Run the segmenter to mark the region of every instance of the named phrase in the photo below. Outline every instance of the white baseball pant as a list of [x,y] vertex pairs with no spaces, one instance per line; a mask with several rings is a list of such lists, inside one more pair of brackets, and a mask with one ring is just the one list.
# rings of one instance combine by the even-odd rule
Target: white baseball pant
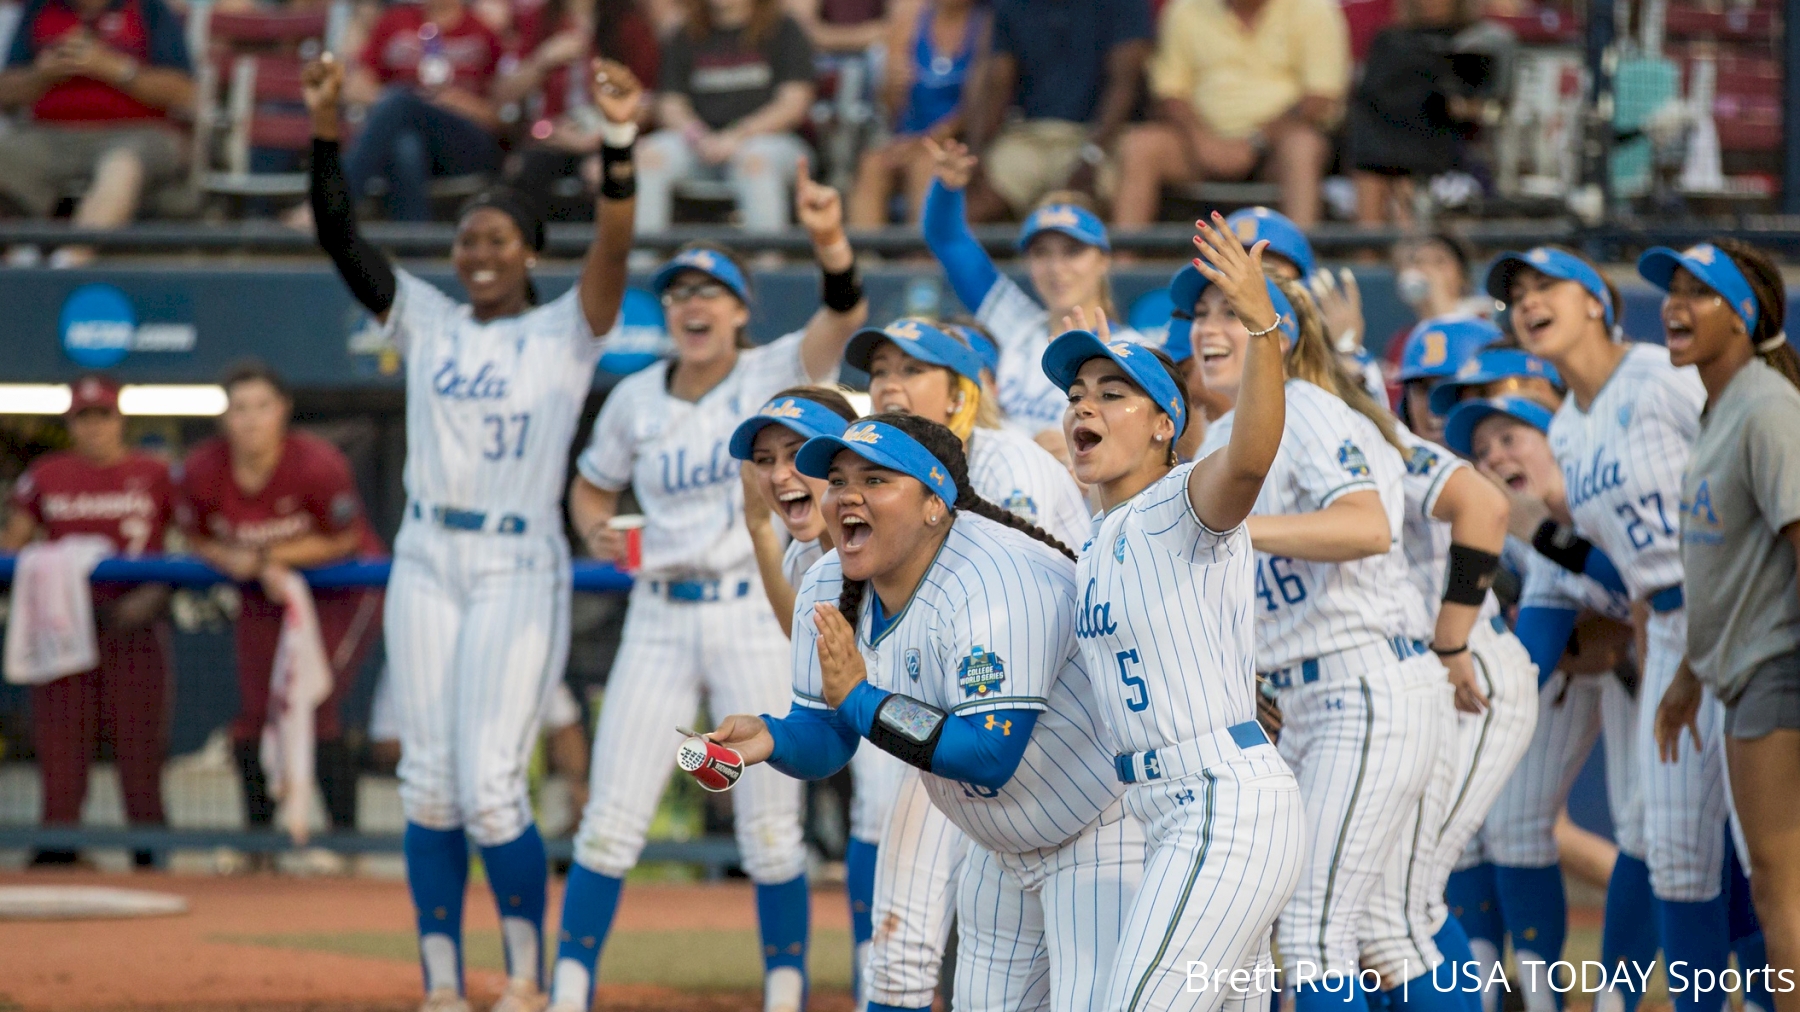
[[1723,882],[1724,830],[1729,803],[1724,771],[1723,706],[1709,688],[1705,690],[1697,721],[1702,746],[1696,750],[1691,735],[1684,734],[1676,763],[1662,762],[1655,739],[1655,715],[1662,696],[1672,682],[1686,650],[1687,617],[1684,608],[1664,613],[1652,613],[1648,621],[1646,655],[1636,731],[1637,759],[1643,782],[1646,857],[1654,896],[1665,901],[1704,902],[1719,895]]
[[[932,804],[917,770],[895,759],[900,775],[894,778],[894,803],[878,848],[872,916],[873,930],[863,977],[868,1002],[907,1008],[930,1006],[937,989],[955,901],[956,882],[970,846],[967,836]],[[865,741],[857,753],[879,751]]]

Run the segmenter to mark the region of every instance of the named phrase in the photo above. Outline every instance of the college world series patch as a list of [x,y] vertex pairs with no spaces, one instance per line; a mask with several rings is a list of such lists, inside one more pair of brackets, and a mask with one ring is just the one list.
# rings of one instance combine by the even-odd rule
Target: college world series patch
[[966,697],[983,697],[997,692],[1004,678],[1005,670],[1002,658],[980,646],[975,646],[971,653],[958,663],[958,681]]
[[1353,441],[1346,439],[1340,446],[1337,452],[1338,461],[1347,473],[1355,477],[1366,477],[1371,474],[1363,452]]

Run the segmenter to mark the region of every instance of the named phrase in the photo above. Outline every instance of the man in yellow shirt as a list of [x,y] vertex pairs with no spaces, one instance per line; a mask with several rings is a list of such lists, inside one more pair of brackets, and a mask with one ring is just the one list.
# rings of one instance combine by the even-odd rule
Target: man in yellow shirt
[[1337,0],[1173,0],[1162,14],[1157,51],[1150,67],[1150,81],[1160,119],[1133,127],[1119,142],[1120,177],[1114,200],[1115,227],[1136,226],[1155,221],[1163,185],[1206,180],[1243,180],[1256,174],[1280,184],[1282,210],[1300,226],[1309,227],[1319,219],[1321,178],[1331,150],[1328,135],[1342,116],[1351,70],[1347,25]]

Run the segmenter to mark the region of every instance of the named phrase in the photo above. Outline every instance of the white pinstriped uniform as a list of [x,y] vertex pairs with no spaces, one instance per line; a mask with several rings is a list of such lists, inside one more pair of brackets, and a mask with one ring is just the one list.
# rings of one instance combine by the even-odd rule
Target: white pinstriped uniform
[[463,827],[480,846],[511,842],[532,824],[525,769],[548,693],[561,674],[568,652],[570,591],[569,553],[559,513],[566,455],[605,340],[591,335],[576,290],[523,314],[482,324],[437,288],[402,270],[384,328],[406,358],[407,453],[402,480],[410,501],[396,542],[384,621],[395,707],[401,731],[401,799],[408,821],[439,830]]
[[[1372,896],[1369,913],[1370,937],[1363,945],[1364,962],[1394,983],[1433,968],[1426,960],[1428,944],[1450,915],[1443,895],[1450,875],[1530,744],[1538,710],[1536,670],[1523,644],[1498,620],[1498,604],[1489,593],[1468,638],[1476,678],[1490,705],[1483,714],[1465,714],[1450,706],[1447,715],[1454,729],[1447,747],[1441,750],[1429,786],[1401,829],[1402,844],[1391,851],[1382,885]],[[1450,525],[1431,516],[1451,475],[1469,466],[1446,449],[1400,428],[1401,440],[1410,447],[1403,486],[1407,503],[1403,535],[1420,621],[1417,634],[1428,641],[1433,633],[1448,573]]]
[[[1043,372],[1042,357],[1054,333],[1060,333],[1060,321],[1051,321],[1047,310],[1007,275],[1001,273],[975,312],[976,319],[994,336],[1001,355],[996,375],[1000,405],[1010,422],[1031,437],[1047,430],[1060,431],[1068,395],[1054,385]],[[1150,344],[1133,328],[1114,326],[1112,339]]]
[[[1675,369],[1664,347],[1636,343],[1584,413],[1570,396],[1552,419],[1548,440],[1564,472],[1570,510],[1578,529],[1611,557],[1634,601],[1683,582],[1679,530],[1680,492],[1706,393],[1694,368]],[[1723,827],[1729,811],[1723,771],[1722,706],[1708,690],[1698,717],[1702,750],[1683,749],[1677,763],[1661,763],[1654,740],[1655,711],[1686,650],[1686,612],[1680,607],[1649,617],[1635,746],[1643,784],[1646,854],[1654,895],[1667,901],[1698,902],[1715,898],[1721,889],[1724,854]]]
[[[955,905],[956,875],[968,850],[968,838],[944,813],[932,805],[917,770],[873,747],[859,749],[851,764],[857,792],[852,805],[852,835],[874,826],[879,841],[872,912],[874,930],[863,975],[865,996],[872,1002],[903,1007],[929,1005],[936,990]],[[981,428],[974,431],[968,454],[969,482],[976,494],[1040,527],[1072,548],[1088,522],[1084,500],[1068,470],[1042,447],[1015,430]]]
[[1132,905],[1104,1002],[1094,1007],[1112,1012],[1152,1009],[1217,1010],[1229,1002],[1234,1009],[1266,996],[1274,978],[1266,972],[1248,986],[1192,988],[1189,971],[1271,968],[1269,929],[1299,882],[1305,843],[1300,789],[1291,770],[1255,724],[1254,553],[1244,527],[1216,534],[1195,517],[1186,488],[1193,464],[1184,464],[1122,505],[1095,518],[1078,567],[1079,604],[1075,626],[1111,749],[1153,757],[1162,776],[1136,781],[1126,793],[1127,810],[1144,824],[1148,847],[1143,884]]
[[[694,719],[704,691],[712,714],[786,712],[785,640],[755,572],[754,553],[744,522],[739,466],[726,449],[734,428],[780,389],[831,379],[807,376],[802,357],[803,331],[740,353],[734,371],[694,403],[676,398],[666,390],[670,363],[660,363],[623,380],[609,396],[576,467],[596,487],[616,491],[631,487],[645,514],[642,569],[632,592],[621,645],[609,678],[591,765],[590,797],[576,840],[576,859],[591,870],[619,877],[637,863],[655,807],[673,767],[669,744],[678,737],[673,729]],[[769,769],[749,769],[734,790],[735,831],[747,875],[760,884],[790,881],[804,870],[801,785]],[[702,601],[670,600],[662,589],[677,581],[698,581],[712,589]]]
[[[1111,760],[1099,739],[1090,687],[1074,638],[1074,566],[1066,558],[1021,533],[967,512],[958,512],[941,550],[911,600],[876,643],[869,643],[870,609],[865,603],[857,628],[871,685],[907,694],[953,714],[972,716],[1008,710],[1040,710],[1032,736],[1013,778],[996,791],[923,773],[919,777],[932,803],[973,841],[956,891],[960,935],[956,988],[958,1010],[1088,1009],[1104,981],[1142,865],[1143,837],[1137,822],[1125,813]],[[795,623],[793,696],[800,706],[824,707],[813,625]],[[834,553],[810,569],[796,599],[796,615],[809,615],[814,601],[836,602],[843,582]]]
[[[1480,832],[1458,863],[1459,870],[1486,861],[1509,867],[1550,867],[1559,861],[1553,826],[1596,740],[1604,735],[1606,754],[1606,785],[1617,845],[1626,854],[1641,858],[1645,851],[1639,767],[1635,760],[1638,701],[1612,673],[1574,677],[1558,670],[1539,688],[1539,719],[1525,755],[1496,800]],[[1591,611],[1619,622],[1631,621],[1629,601],[1585,577],[1568,571],[1513,539],[1508,546],[1524,559],[1520,606]]]
[[[1284,721],[1279,750],[1299,778],[1308,836],[1300,884],[1278,920],[1278,940],[1291,978],[1358,972],[1368,899],[1379,882],[1405,816],[1421,799],[1450,726],[1445,709],[1450,692],[1441,664],[1408,635],[1409,611],[1402,598],[1411,590],[1401,540],[1404,462],[1374,424],[1319,387],[1298,379],[1287,381],[1286,426],[1279,451],[1261,490],[1254,515],[1313,513],[1354,492],[1376,491],[1387,513],[1393,545],[1389,552],[1337,566],[1256,554],[1257,665],[1278,688]],[[1229,412],[1208,428],[1202,456],[1227,444],[1235,418]]]

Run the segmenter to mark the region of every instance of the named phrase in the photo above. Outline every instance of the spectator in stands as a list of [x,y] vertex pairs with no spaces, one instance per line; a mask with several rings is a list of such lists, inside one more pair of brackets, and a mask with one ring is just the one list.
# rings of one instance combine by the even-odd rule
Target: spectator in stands
[[688,0],[688,22],[664,47],[656,116],[662,128],[639,144],[636,228],[639,235],[662,233],[671,221],[675,183],[697,177],[723,178],[731,185],[746,230],[771,233],[790,224],[789,192],[796,168],[806,153],[806,145],[795,133],[804,122],[815,94],[812,47],[798,23],[782,11],[779,0]]
[[[160,826],[165,822],[160,780],[166,750],[171,689],[171,634],[166,618],[169,587],[151,584],[131,585],[99,582],[92,589],[100,666],[32,687],[30,698],[45,825],[77,825],[88,784],[88,767],[100,738],[111,742],[128,820],[135,826]],[[106,537],[121,556],[162,551],[175,497],[167,464],[127,446],[118,402],[119,386],[108,377],[86,376],[73,383],[66,421],[73,449],[40,455],[13,486],[0,551],[15,552],[40,535],[54,541],[74,534]],[[32,865],[67,865],[79,860],[75,851],[38,851]],[[150,853],[136,854],[138,866],[150,864]]]
[[[983,173],[970,188],[968,210],[970,221],[993,220],[1004,215],[1024,216],[1049,192],[1067,188],[1091,193],[1111,179],[1102,179],[1112,148],[1137,103],[1145,63],[1151,51],[1152,25],[1146,0],[994,0],[992,51],[980,88],[980,102],[969,109],[968,145],[980,154]],[[1014,108],[1022,118],[1002,128],[1002,122]]]
[[[32,0],[22,12],[0,80],[0,108],[29,110],[29,120],[0,138],[0,192],[15,212],[42,219],[53,214],[64,196],[79,193],[73,222],[88,228],[116,228],[135,218],[145,195],[182,181],[186,144],[170,116],[191,110],[195,88],[181,23],[161,0]],[[92,260],[91,249],[63,249],[53,257],[53,265],[72,266]]]
[[[587,100],[584,69],[590,53],[625,64],[641,82],[657,81],[660,65],[659,45],[650,23],[632,0],[595,0],[591,16],[569,8],[564,0],[552,0],[541,7],[533,24],[521,25],[521,33],[531,51],[496,87],[496,100],[503,106],[520,102],[531,142],[519,154],[508,183],[521,192],[554,199],[562,179],[584,180],[576,199],[560,201],[548,199],[544,210],[560,221],[570,212],[586,221],[593,215],[593,190],[597,188],[600,117]],[[640,125],[647,125],[651,110],[650,96],[646,94]]]
[[360,131],[344,156],[344,170],[355,197],[377,177],[386,181],[389,218],[402,221],[429,220],[428,188],[431,178],[486,173],[499,169],[501,153],[496,134],[501,123],[491,93],[501,54],[500,40],[458,0],[424,0],[419,4],[403,3],[388,7],[372,30],[360,62],[345,85],[349,102],[369,106]]
[[907,221],[919,222],[924,200],[935,170],[935,161],[923,142],[927,136],[939,142],[961,135],[973,83],[980,80],[991,42],[992,14],[980,0],[908,0],[896,8],[888,38],[884,105],[893,117],[893,139],[862,154],[848,212],[849,225],[860,228],[880,227],[888,223],[888,211],[896,176],[903,178],[908,204]]
[[1119,227],[1140,226],[1156,219],[1164,185],[1209,180],[1234,181],[1260,176],[1280,184],[1282,212],[1304,229],[1320,219],[1322,177],[1331,153],[1329,135],[1340,120],[1351,77],[1346,22],[1336,0],[1172,0],[1162,15],[1157,53],[1150,74],[1159,120],[1132,128],[1120,144],[1121,173],[1113,218]]
[[801,26],[817,51],[828,54],[861,54],[889,35],[895,12],[888,9],[892,6],[905,5],[908,0],[896,0],[896,5],[884,0],[783,0],[785,9]]
[[[344,453],[322,438],[288,430],[293,401],[277,373],[253,361],[233,368],[223,380],[229,403],[221,422],[222,435],[202,442],[191,451],[183,465],[178,516],[195,552],[215,568],[240,582],[242,606],[235,626],[239,711],[230,728],[250,825],[269,826],[276,814],[259,758],[260,736],[268,715],[269,683],[284,615],[280,584],[289,570],[315,567],[383,553],[383,547],[369,526]],[[315,608],[333,678],[331,694],[316,711],[316,769],[332,828],[349,831],[355,828],[357,765],[343,736],[338,709],[354,683],[367,649],[380,634],[382,595],[378,589],[314,589]]]

